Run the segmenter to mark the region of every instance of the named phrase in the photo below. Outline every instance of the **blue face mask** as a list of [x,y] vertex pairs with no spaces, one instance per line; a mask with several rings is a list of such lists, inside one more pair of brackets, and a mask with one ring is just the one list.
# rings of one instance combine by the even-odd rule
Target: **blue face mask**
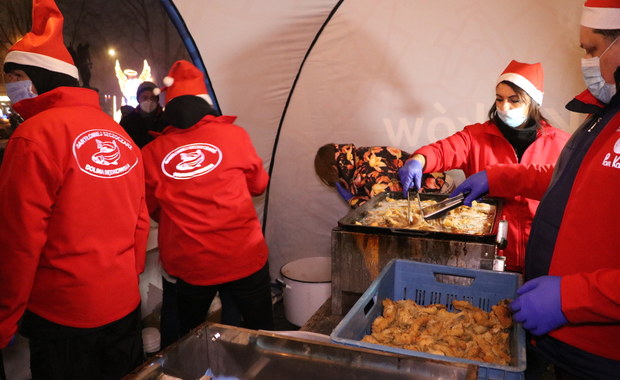
[[616,93],[616,85],[614,84],[606,83],[601,73],[600,66],[600,57],[594,57],[592,58],[582,58],[581,63],[582,73],[586,84],[592,95],[602,102],[607,104]]
[[514,128],[521,126],[527,119],[528,115],[524,111],[523,106],[518,108],[514,108],[507,111],[502,110],[498,109],[496,111],[499,118],[507,125]]
[[21,81],[11,82],[5,83],[6,92],[12,104],[14,104],[24,99],[32,98],[37,96],[37,94],[33,93],[31,89],[32,87],[32,82],[29,80],[23,80]]
[[617,37],[605,50],[599,57],[583,58],[581,60],[581,68],[585,83],[592,94],[595,97],[600,101],[607,104],[616,93],[616,84],[606,83],[602,75],[600,68],[600,59],[618,39]]

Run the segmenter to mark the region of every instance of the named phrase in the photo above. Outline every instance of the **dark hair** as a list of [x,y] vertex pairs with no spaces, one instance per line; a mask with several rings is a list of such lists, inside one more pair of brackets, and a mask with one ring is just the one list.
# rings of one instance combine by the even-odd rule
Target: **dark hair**
[[339,178],[335,157],[336,153],[336,148],[334,144],[327,144],[320,147],[315,155],[314,164],[315,170],[317,175],[325,185],[332,187],[338,182]]
[[620,36],[620,29],[593,29],[593,32],[599,34],[603,35],[606,39],[614,40]]
[[192,95],[182,95],[172,99],[172,100],[167,103],[162,115],[162,122],[166,125],[171,125],[177,128],[184,129],[191,127],[197,123],[203,118],[208,115],[219,116],[218,112],[203,98]]
[[[521,88],[515,84],[509,81],[503,81],[499,82],[507,85],[515,92],[519,98],[523,101],[529,100],[529,104],[528,119],[527,125],[530,125],[533,121],[539,126],[541,121],[547,121],[545,117],[541,113],[540,107],[528,93]],[[490,109],[488,113],[488,118],[498,124],[499,117],[497,116],[497,112],[496,103],[494,102]]]

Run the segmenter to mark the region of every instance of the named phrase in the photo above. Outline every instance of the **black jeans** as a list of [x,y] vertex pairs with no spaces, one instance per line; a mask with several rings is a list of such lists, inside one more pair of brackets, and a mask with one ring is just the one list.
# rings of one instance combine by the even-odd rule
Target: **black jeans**
[[119,379],[143,363],[140,306],[132,312],[119,320],[97,328],[74,328],[53,323],[33,313],[26,311],[20,330],[21,334],[29,338],[30,356],[30,364],[33,380],[80,380],[84,379],[107,380],[114,380]]
[[273,320],[270,279],[268,264],[256,272],[244,278],[222,284],[206,286],[194,285],[187,283],[180,279],[177,282],[177,297],[181,334],[182,336],[205,321],[208,310],[216,294],[220,290],[227,292],[236,304],[242,314],[244,323],[243,328],[273,330]]

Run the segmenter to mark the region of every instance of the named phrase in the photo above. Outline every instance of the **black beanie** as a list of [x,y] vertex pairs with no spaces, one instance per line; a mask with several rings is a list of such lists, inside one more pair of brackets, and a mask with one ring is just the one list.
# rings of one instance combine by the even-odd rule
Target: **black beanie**
[[171,125],[178,128],[185,129],[194,125],[203,118],[208,115],[219,116],[215,109],[204,99],[200,97],[192,95],[183,95],[174,98],[166,104],[162,117],[163,122],[167,125]]
[[79,82],[77,79],[69,75],[34,66],[19,64],[11,62],[4,63],[4,70],[6,73],[16,69],[23,70],[32,82],[39,95],[59,87],[80,87]]

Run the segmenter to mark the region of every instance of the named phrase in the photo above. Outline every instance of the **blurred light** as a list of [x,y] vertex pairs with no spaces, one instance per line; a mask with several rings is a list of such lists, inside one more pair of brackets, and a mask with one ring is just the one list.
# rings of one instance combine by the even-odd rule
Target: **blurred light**
[[115,49],[111,48],[109,49],[108,50],[108,55],[112,56],[112,57],[116,56],[116,52]]

